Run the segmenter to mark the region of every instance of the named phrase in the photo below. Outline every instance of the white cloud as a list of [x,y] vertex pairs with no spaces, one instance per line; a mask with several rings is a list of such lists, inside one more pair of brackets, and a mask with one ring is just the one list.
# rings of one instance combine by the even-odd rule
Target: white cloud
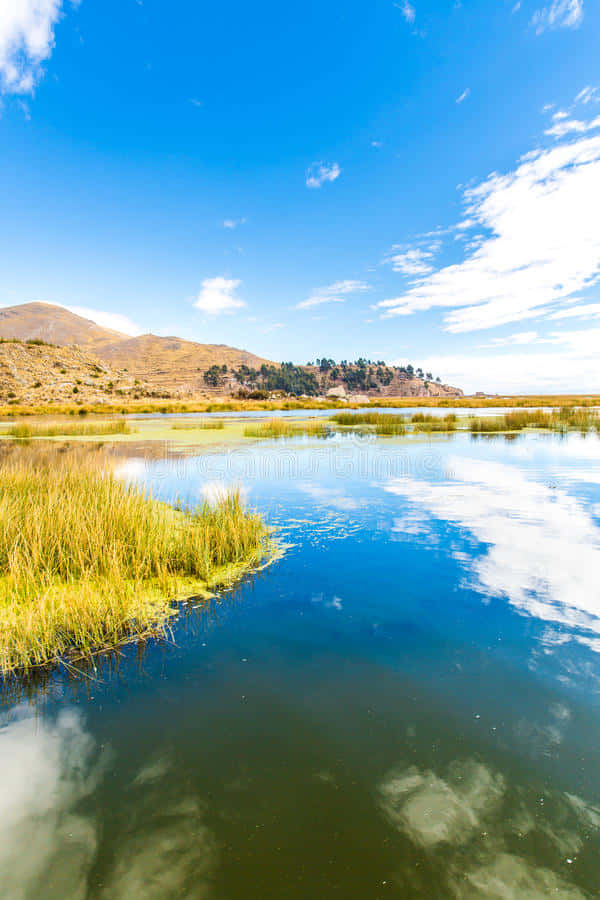
[[600,128],[600,116],[588,122],[584,122],[580,120],[568,118],[568,114],[562,111],[557,113],[553,117],[555,121],[553,125],[545,131],[545,134],[554,137],[559,138],[571,133],[577,133],[582,134],[598,128]]
[[51,55],[55,42],[54,29],[61,15],[63,0],[4,0],[0,4],[0,93],[15,94],[31,94],[43,73],[43,64]]
[[102,327],[136,337],[145,331],[137,324],[124,314],[116,313],[90,308],[78,306],[67,306],[66,309],[75,314],[91,320]]
[[596,303],[597,304],[579,304],[556,312],[548,316],[548,320],[559,320],[571,318],[595,318],[600,316],[600,304]]
[[456,103],[460,105],[463,101],[467,99],[470,94],[470,88],[466,88],[460,95],[460,96],[456,98]]
[[438,270],[425,276],[401,296],[378,303],[383,316],[406,315],[436,307],[453,309],[445,318],[446,330],[457,333],[492,327],[553,312],[598,281],[600,274],[600,231],[597,205],[589,201],[600,194],[600,135],[526,154],[512,172],[502,175],[493,172],[483,183],[465,190],[466,216],[484,234],[480,242],[469,248],[464,261]]
[[[528,344],[513,343],[513,347],[528,346],[528,350],[509,350],[505,352],[477,354],[468,353],[431,356],[421,360],[423,370],[439,373],[444,382],[460,387],[468,393],[479,391],[510,394],[529,393],[550,393],[570,392],[578,394],[600,392],[600,368],[599,364],[600,328],[567,332],[557,332],[548,338],[531,339]],[[402,364],[400,360],[394,360],[391,364]]]
[[223,222],[223,228],[232,230],[246,223],[246,218],[242,218],[234,219],[225,219]]
[[586,86],[579,92],[575,98],[575,103],[587,104],[591,102],[599,102],[600,100],[597,87]]
[[295,308],[298,309],[306,309],[327,303],[340,303],[345,302],[346,296],[348,294],[366,291],[370,289],[369,285],[363,282],[354,280],[345,280],[336,282],[328,286],[317,289],[306,299],[298,303]]
[[403,16],[407,23],[412,25],[415,21],[416,15],[416,10],[414,6],[407,0],[402,0],[402,2],[396,3],[394,4],[401,12]]
[[583,0],[553,0],[550,6],[535,11],[531,22],[538,35],[547,29],[562,27],[578,27],[583,18]]
[[509,345],[525,345],[534,343],[538,340],[538,335],[536,331],[531,331],[527,332],[521,332],[502,338],[493,338],[491,344],[496,346]]
[[425,275],[432,271],[431,260],[437,247],[431,247],[427,249],[416,248],[402,249],[398,252],[394,252],[399,247],[394,247],[391,254],[384,261],[390,263],[394,271],[410,276],[420,276]]
[[203,280],[200,292],[193,306],[210,315],[218,315],[224,313],[229,313],[246,305],[241,299],[236,296],[236,290],[241,284],[241,280],[218,277]]
[[92,738],[85,728],[82,715],[66,707],[56,719],[37,715],[23,705],[1,719],[0,726],[0,763],[3,775],[3,786],[0,795],[0,865],[2,872],[2,887],[0,891],[3,897],[22,898],[44,895],[43,883],[51,884],[56,896],[83,898],[87,892],[88,878],[96,856],[98,844],[98,826],[86,801],[95,789],[102,772],[102,762],[98,759]]
[[320,188],[326,182],[332,182],[336,180],[341,173],[341,169],[337,162],[331,164],[320,162],[316,162],[310,166],[306,173],[306,186],[313,189]]
[[516,467],[474,458],[454,457],[448,461],[448,471],[453,472],[451,480],[439,482],[402,478],[392,479],[384,485],[385,490],[410,501],[424,518],[432,516],[470,532],[484,550],[461,554],[458,558],[465,566],[469,583],[486,596],[504,598],[520,613],[560,627],[567,639],[596,638],[600,635],[600,587],[596,575],[600,561],[600,531],[589,511],[563,488],[532,480]]

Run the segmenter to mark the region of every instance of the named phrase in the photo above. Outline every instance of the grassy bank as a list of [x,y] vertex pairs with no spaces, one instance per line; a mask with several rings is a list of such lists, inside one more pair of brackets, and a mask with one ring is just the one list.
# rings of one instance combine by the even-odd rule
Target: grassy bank
[[265,553],[267,534],[260,516],[245,509],[239,495],[234,493],[213,506],[205,504],[195,509],[176,509],[153,498],[140,489],[117,480],[108,468],[98,468],[91,454],[46,452],[29,447],[4,453],[0,459],[0,670],[5,674],[17,669],[40,665],[74,652],[84,655],[127,639],[163,629],[174,611],[173,598],[200,592],[228,580],[240,568],[260,560]]
[[0,417],[60,415],[87,415],[161,414],[260,411],[327,409],[332,410],[367,408],[491,408],[517,407],[521,408],[578,406],[587,407],[600,406],[600,395],[527,395],[480,397],[421,397],[373,398],[366,404],[319,398],[296,399],[286,398],[275,400],[259,401],[222,398],[209,401],[159,400],[148,401],[112,402],[99,404],[67,403],[53,403],[42,405],[29,405],[10,403],[0,407]]

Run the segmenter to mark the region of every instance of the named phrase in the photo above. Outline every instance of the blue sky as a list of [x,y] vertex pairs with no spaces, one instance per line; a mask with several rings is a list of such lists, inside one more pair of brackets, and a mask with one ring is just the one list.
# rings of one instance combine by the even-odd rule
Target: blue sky
[[322,356],[410,361],[468,390],[600,391],[600,8],[590,0],[433,0],[310,1],[294,6],[271,1],[219,4],[178,0],[3,0],[0,4],[0,304],[7,305],[34,300],[58,303],[130,333],[149,331],[246,348],[275,360],[303,362]]

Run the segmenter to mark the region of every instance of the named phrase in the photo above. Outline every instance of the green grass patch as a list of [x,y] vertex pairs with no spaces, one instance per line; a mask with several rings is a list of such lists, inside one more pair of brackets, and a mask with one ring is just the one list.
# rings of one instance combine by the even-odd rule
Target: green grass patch
[[65,656],[83,656],[130,639],[164,630],[176,609],[174,598],[193,595],[227,582],[247,566],[259,562],[267,552],[268,533],[260,516],[246,508],[238,492],[232,493],[213,506],[205,503],[195,508],[176,508],[158,501],[142,489],[118,480],[107,466],[100,466],[93,452],[53,452],[36,448],[12,447],[0,457],[0,671],[4,674],[60,660]]

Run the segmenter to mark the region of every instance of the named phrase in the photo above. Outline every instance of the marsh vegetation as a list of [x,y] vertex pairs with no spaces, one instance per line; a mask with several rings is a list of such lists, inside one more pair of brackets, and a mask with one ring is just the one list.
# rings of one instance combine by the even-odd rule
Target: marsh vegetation
[[298,422],[282,419],[271,419],[261,423],[246,426],[243,433],[245,437],[254,438],[278,438],[291,437],[305,435],[319,437],[323,437],[327,435],[329,431],[325,422],[320,421]]
[[268,535],[261,517],[246,508],[238,492],[227,494],[212,505],[205,503],[193,508],[176,508],[157,500],[141,488],[122,482],[91,451],[58,453],[30,447],[5,452],[0,459],[0,672],[40,665],[74,652],[83,655],[163,628],[176,609],[172,601],[227,582],[237,570],[260,560],[266,551]]
[[573,429],[585,433],[594,430],[600,433],[600,417],[597,410],[574,407],[562,407],[552,411],[536,410],[528,410],[506,413],[501,416],[470,419],[469,428],[472,433],[483,433],[516,432],[528,428],[546,429],[556,431],[567,431]]
[[115,421],[87,423],[77,422],[65,422],[46,425],[20,424],[11,427],[3,433],[8,436],[16,439],[25,440],[36,438],[71,437],[80,436],[84,437],[97,436],[124,435],[130,434],[134,431],[124,418]]

